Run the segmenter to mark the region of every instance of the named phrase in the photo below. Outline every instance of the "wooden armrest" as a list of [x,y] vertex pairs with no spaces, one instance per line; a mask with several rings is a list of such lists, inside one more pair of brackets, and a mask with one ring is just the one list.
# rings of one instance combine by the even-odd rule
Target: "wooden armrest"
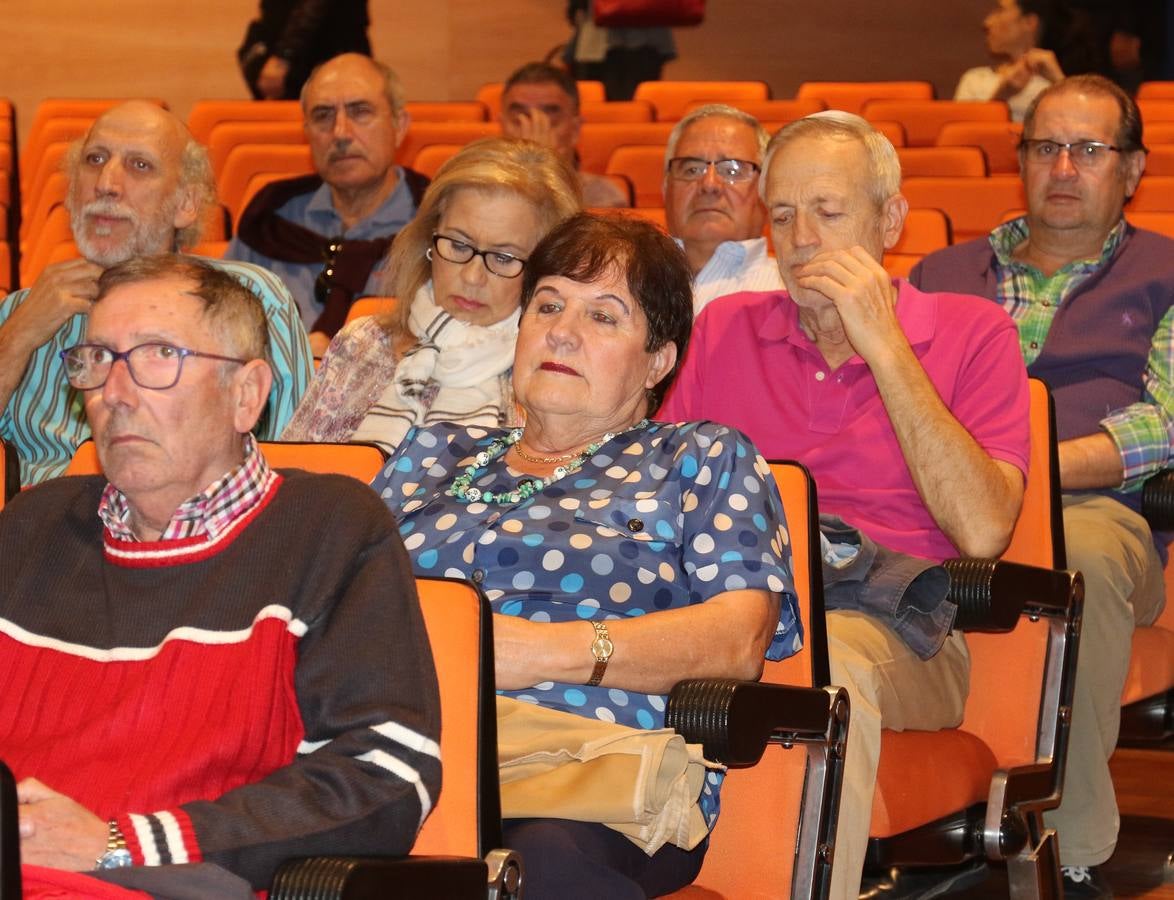
[[1142,491],[1142,514],[1153,530],[1162,531],[1174,530],[1174,469],[1166,469],[1152,476],[1144,483]]
[[[269,895],[270,900],[379,900],[398,897],[442,897],[457,900],[485,900],[496,887],[495,898],[515,896],[521,872],[519,857],[507,851],[493,851],[484,859],[442,856],[412,856],[397,858],[316,857],[286,861],[276,872]],[[494,869],[504,883],[494,884]]]
[[957,558],[947,560],[943,563],[950,575],[951,585],[949,598],[959,606],[954,626],[958,630],[997,633],[1011,631],[1022,614],[1036,619],[1041,616],[1060,617],[1067,615],[1070,603],[1071,576],[1068,572],[991,559]]
[[752,766],[758,762],[770,741],[786,744],[825,741],[828,736],[829,712],[835,697],[823,688],[810,688],[725,679],[693,679],[679,682],[671,691],[666,709],[666,725],[684,736],[687,742],[703,744],[705,757],[732,767]]

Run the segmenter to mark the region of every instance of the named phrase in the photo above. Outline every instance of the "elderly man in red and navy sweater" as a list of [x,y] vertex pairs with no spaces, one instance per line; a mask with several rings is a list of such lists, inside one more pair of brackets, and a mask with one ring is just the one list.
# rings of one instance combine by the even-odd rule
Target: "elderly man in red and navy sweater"
[[[439,705],[434,669],[406,555],[386,507],[372,491],[350,478],[271,470],[249,434],[269,394],[265,317],[257,299],[231,277],[192,259],[164,256],[129,262],[104,272],[83,343],[63,351],[70,389],[85,406],[105,476],[55,479],[24,493],[0,515],[0,755],[17,775],[26,895],[113,896],[93,875],[166,895],[166,878],[197,879],[216,897],[265,886],[282,859],[323,853],[406,854],[440,790]],[[213,866],[148,868],[201,861]]]

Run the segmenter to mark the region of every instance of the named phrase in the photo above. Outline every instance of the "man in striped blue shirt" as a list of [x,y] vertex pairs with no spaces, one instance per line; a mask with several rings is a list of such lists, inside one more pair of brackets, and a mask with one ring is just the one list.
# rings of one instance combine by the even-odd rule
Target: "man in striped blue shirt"
[[[90,436],[80,395],[68,386],[59,352],[83,339],[86,313],[97,293],[97,280],[105,269],[134,257],[191,247],[198,239],[205,215],[215,209],[215,185],[206,153],[175,115],[149,102],[131,101],[105,112],[66,158],[70,184],[67,200],[74,238],[83,258],[48,266],[33,285],[0,300],[0,434],[15,446],[21,462],[21,484],[34,484],[62,473],[78,444]],[[276,438],[290,418],[312,373],[312,357],[298,310],[279,278],[251,264],[217,261],[213,264],[232,274],[261,298],[269,325],[269,356],[275,375],[267,409],[256,432],[260,439]]]

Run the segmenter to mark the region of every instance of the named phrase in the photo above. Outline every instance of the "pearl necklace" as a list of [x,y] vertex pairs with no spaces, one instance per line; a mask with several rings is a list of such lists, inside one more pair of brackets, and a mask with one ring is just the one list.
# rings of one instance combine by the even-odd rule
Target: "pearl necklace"
[[[480,502],[507,505],[519,503],[569,475],[579,471],[588,459],[620,432],[608,432],[599,440],[588,445],[584,450],[570,458],[567,464],[556,467],[550,476],[543,478],[528,476],[520,481],[514,490],[494,493],[471,486],[472,481],[479,475],[484,473],[492,462],[500,458],[520,441],[525,430],[521,428],[515,428],[503,437],[496,438],[485,450],[478,452],[474,458],[474,464],[466,467],[463,473],[455,477],[445,494],[453,497],[462,503]],[[643,419],[625,431],[643,427],[649,422]]]

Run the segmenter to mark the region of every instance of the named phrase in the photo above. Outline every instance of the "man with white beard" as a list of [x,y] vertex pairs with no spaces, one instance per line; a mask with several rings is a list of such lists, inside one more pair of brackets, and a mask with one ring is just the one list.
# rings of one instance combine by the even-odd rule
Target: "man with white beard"
[[[198,240],[206,211],[215,210],[215,186],[206,153],[174,114],[145,101],[131,101],[106,111],[72,149],[65,163],[70,182],[67,200],[73,235],[83,258],[46,267],[32,286],[15,292],[0,302],[0,434],[14,445],[20,459],[22,485],[34,484],[62,473],[79,444],[90,436],[80,399],[67,383],[59,353],[83,338],[86,313],[97,294],[97,280],[105,269],[135,257],[188,248]],[[211,263],[232,274],[261,298],[269,324],[269,355],[275,378],[257,436],[261,439],[275,438],[284,429],[313,371],[310,349],[297,307],[279,278],[253,265],[215,260]]]

